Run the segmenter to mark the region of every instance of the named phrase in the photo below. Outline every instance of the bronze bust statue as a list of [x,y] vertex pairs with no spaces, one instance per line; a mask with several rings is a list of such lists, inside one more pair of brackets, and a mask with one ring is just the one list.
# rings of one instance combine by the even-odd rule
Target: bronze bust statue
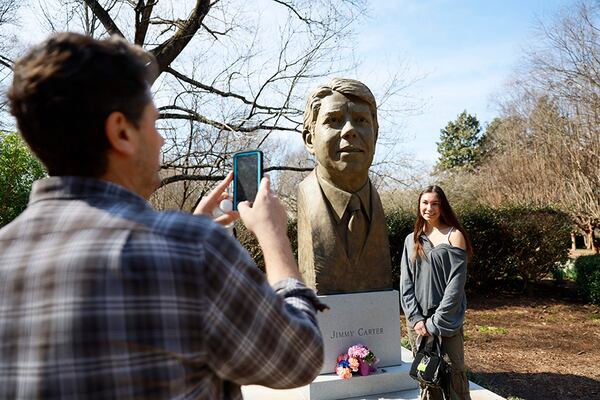
[[308,96],[304,115],[303,138],[306,149],[316,157],[317,166],[298,186],[298,258],[300,270],[305,282],[320,294],[330,294],[392,289],[391,264],[386,223],[381,200],[368,175],[369,169],[373,160],[378,132],[376,101],[370,90],[361,82],[350,79],[333,78],[328,84],[317,88]]

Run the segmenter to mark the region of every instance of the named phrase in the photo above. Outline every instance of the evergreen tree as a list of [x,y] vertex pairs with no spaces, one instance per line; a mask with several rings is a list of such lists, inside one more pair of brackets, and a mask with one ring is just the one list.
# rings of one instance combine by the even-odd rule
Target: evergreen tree
[[437,150],[440,155],[436,166],[438,170],[446,171],[458,169],[471,170],[475,169],[479,163],[481,152],[481,144],[483,140],[481,133],[481,126],[477,118],[469,114],[465,111],[458,115],[456,121],[450,121],[444,129],[441,129],[440,142],[437,142]]

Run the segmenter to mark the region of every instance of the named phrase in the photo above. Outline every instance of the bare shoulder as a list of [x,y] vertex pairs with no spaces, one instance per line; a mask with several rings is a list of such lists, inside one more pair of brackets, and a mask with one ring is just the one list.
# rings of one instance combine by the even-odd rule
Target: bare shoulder
[[450,235],[449,240],[452,245],[464,249],[462,250],[466,250],[466,241],[464,235],[458,229],[454,229]]

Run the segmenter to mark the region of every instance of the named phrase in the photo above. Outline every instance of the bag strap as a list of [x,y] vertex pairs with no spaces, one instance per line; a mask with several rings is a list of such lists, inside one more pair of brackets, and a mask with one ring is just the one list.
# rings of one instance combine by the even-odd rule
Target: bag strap
[[436,352],[439,356],[442,356],[442,349],[441,351],[442,343],[442,338],[441,336],[433,335],[432,351]]
[[434,352],[441,357],[442,355],[441,345],[442,341],[442,336],[432,335],[433,337],[430,342],[429,337],[421,336],[418,337],[419,343],[418,348],[418,352],[424,352],[426,349],[428,344],[431,343],[431,351]]
[[422,353],[425,351],[428,341],[428,337],[424,336],[418,336],[417,339],[419,341],[418,350],[417,352]]

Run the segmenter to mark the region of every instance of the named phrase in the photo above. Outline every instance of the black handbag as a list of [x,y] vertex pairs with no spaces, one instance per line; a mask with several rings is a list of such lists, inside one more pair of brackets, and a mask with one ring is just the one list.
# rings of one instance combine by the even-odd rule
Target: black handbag
[[428,342],[427,337],[423,337],[418,350],[412,363],[409,375],[424,385],[432,387],[439,387],[444,388],[449,372],[450,367],[442,356],[440,340],[437,336],[433,336],[433,340]]

